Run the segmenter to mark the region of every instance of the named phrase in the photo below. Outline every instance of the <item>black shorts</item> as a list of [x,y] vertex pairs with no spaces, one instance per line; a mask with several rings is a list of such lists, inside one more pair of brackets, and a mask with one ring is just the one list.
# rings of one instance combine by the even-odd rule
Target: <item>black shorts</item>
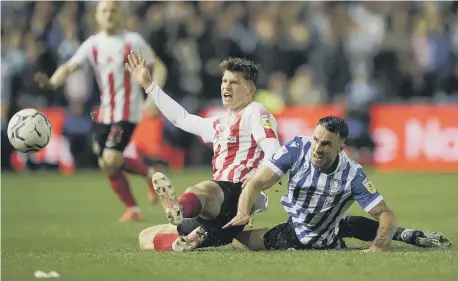
[[[290,217],[287,222],[276,226],[269,230],[264,236],[264,245],[267,250],[286,250],[290,249],[299,250],[307,250],[316,249],[309,246],[307,246],[300,242],[294,230],[293,223]],[[321,250],[338,249],[342,249],[346,248],[345,243],[341,238],[337,237],[331,245],[319,249]]]
[[224,199],[221,208],[220,214],[214,220],[205,220],[199,217],[190,219],[185,219],[182,224],[178,228],[179,235],[186,235],[199,226],[202,226],[207,232],[207,236],[204,242],[198,247],[210,247],[223,246],[231,243],[234,238],[241,232],[242,232],[245,226],[236,226],[225,229],[221,228],[235,217],[237,213],[238,200],[240,196],[242,183],[234,183],[222,181],[215,181],[221,188],[224,194]]
[[112,124],[107,124],[95,123],[93,133],[93,141],[98,143],[99,147],[98,155],[101,156],[103,152],[104,148],[111,148],[123,152],[129,143],[131,137],[136,127],[136,124],[126,121],[122,121]]

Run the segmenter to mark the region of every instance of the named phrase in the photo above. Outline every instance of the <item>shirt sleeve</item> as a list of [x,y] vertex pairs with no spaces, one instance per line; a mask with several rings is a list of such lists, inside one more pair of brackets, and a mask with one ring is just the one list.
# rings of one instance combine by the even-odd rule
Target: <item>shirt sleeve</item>
[[268,139],[264,139],[259,145],[264,153],[264,157],[263,162],[266,161],[267,161],[272,158],[275,153],[281,148],[281,146],[277,138],[270,138]]
[[93,39],[93,37],[91,36],[81,44],[74,55],[70,58],[69,63],[75,64],[79,66],[83,64],[89,60],[90,55],[91,51],[91,47]]
[[278,139],[277,130],[277,123],[275,117],[270,113],[264,110],[255,110],[251,116],[250,120],[251,130],[255,141],[259,144],[266,139]]
[[377,191],[375,187],[364,172],[360,169],[356,177],[352,180],[351,185],[351,190],[352,196],[365,211],[368,212],[374,208],[377,204],[383,200],[383,196],[379,193]]
[[152,65],[154,62],[154,58],[155,54],[151,47],[149,45],[140,34],[137,33],[135,37],[135,45],[133,50],[135,51],[137,49],[139,50],[141,55],[146,59],[146,64],[148,65]]
[[281,177],[296,163],[300,156],[300,143],[297,137],[280,148],[273,156],[269,161],[266,161],[266,166],[268,167],[278,175]]
[[157,107],[168,120],[177,127],[187,132],[201,137],[204,142],[212,142],[214,134],[214,118],[203,118],[199,116],[188,113],[184,108],[169,96],[153,81],[152,89],[147,96],[153,100]]

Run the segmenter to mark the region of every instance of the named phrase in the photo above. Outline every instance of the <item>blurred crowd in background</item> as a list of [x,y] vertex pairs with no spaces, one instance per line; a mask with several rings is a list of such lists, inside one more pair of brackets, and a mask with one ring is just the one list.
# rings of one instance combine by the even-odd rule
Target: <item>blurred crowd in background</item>
[[[361,139],[365,146],[373,146],[368,129],[369,123],[368,106],[374,103],[397,102],[410,102],[449,103],[458,101],[458,2],[223,2],[217,1],[157,2],[133,1],[125,4],[126,17],[123,25],[142,34],[168,68],[168,77],[165,91],[193,113],[197,113],[206,105],[220,103],[220,77],[219,62],[228,56],[248,58],[261,65],[257,100],[273,100],[275,106],[268,106],[271,111],[281,110],[283,105],[317,105],[331,103],[341,103],[346,109],[348,121],[356,139]],[[73,74],[63,88],[54,92],[39,89],[32,79],[37,70],[52,75],[57,66],[69,59],[86,38],[97,31],[94,13],[96,2],[2,2],[1,7],[1,70],[2,136],[9,117],[21,108],[32,107],[63,106],[67,112],[65,135],[87,136],[87,140],[79,153],[90,153],[90,137],[91,121],[89,113],[99,103],[99,93],[92,70],[88,67]],[[185,148],[193,144],[192,138],[173,129],[171,124],[166,123],[169,141]],[[79,140],[72,145],[82,144]]]

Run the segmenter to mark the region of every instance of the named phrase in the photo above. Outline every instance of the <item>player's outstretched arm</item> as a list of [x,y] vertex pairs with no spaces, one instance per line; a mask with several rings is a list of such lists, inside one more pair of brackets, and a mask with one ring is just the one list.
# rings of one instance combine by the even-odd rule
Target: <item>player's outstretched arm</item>
[[387,249],[394,235],[396,229],[395,222],[395,216],[385,202],[383,196],[378,191],[361,168],[360,167],[359,174],[351,181],[351,191],[353,199],[357,201],[360,206],[374,218],[379,221],[379,226],[376,237],[369,249],[365,250],[366,252],[381,251]]
[[57,68],[53,75],[49,78],[44,74],[40,72],[35,74],[34,78],[39,87],[54,90],[62,86],[70,75],[78,69],[85,62],[86,62],[89,56],[91,47],[93,41],[93,37],[89,37],[86,41],[83,42],[71,59],[62,65]]
[[396,230],[396,226],[395,222],[396,222],[395,216],[384,200],[383,200],[368,212],[372,217],[379,221],[379,226],[376,237],[373,242],[371,246],[367,251],[382,251],[387,249],[393,237]]
[[240,196],[238,204],[238,214],[229,222],[222,228],[226,228],[231,226],[244,225],[250,222],[250,217],[251,209],[254,204],[257,197],[262,191],[270,188],[276,184],[281,178],[279,175],[270,168],[265,166],[258,170],[255,174],[247,183]]
[[250,211],[255,201],[255,199],[262,191],[271,187],[277,183],[293,165],[299,159],[301,147],[303,146],[302,139],[299,137],[295,137],[294,139],[287,143],[274,154],[271,159],[265,162],[261,168],[257,171],[253,177],[246,181],[246,184],[239,199],[237,215],[224,228],[234,225],[245,225],[250,219]]
[[42,88],[55,90],[64,84],[68,77],[77,69],[79,65],[73,62],[68,62],[60,66],[59,66],[50,79],[45,73],[39,72],[35,74],[34,78],[37,84]]
[[146,64],[146,60],[141,55],[138,51],[132,52],[128,55],[128,62],[125,66],[126,68],[132,75],[137,82],[144,87],[146,92],[150,98],[152,98],[158,108],[168,120],[172,122],[176,127],[193,134],[200,136],[205,140],[211,140],[213,136],[213,126],[211,121],[196,115],[189,114],[184,108],[166,94],[157,84],[153,79],[151,73]]

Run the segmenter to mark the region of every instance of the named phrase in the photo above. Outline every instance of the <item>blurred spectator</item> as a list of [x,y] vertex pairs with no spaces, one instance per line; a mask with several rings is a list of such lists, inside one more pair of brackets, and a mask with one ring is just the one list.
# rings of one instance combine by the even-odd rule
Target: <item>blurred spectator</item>
[[[313,76],[314,87],[321,90],[320,102],[332,102],[354,78],[356,69],[361,65],[369,70],[366,75],[378,85],[380,99],[396,96],[411,82],[411,92],[403,96],[433,96],[436,92],[448,91],[454,76],[458,47],[458,23],[455,3],[429,3],[328,2],[222,2],[218,1],[186,2],[137,2],[125,5],[126,18],[124,24],[126,28],[137,30],[147,37],[153,48],[169,67],[169,82],[167,86],[175,96],[191,94],[202,99],[219,98],[219,61],[228,56],[243,56],[254,60],[262,66],[258,87],[265,88],[272,73],[279,72],[284,73],[288,79],[297,80],[296,72],[303,65],[307,65]],[[37,2],[33,3],[2,3],[2,37],[7,44],[3,57],[12,68],[14,73],[33,63],[27,62],[24,50],[32,48],[25,38],[37,38],[39,57],[46,51],[54,58],[41,67],[53,70],[56,60],[60,63],[72,55],[81,42],[96,31],[94,21],[94,2]],[[29,27],[22,20],[27,17],[31,18]],[[285,90],[284,99],[292,95]]]
[[278,113],[284,110],[285,104],[285,99],[284,101],[285,94],[287,90],[287,76],[281,72],[277,72],[270,75],[268,81],[268,85],[266,89],[262,90],[258,90],[255,96],[255,101],[256,101],[264,105],[266,109],[274,114]]
[[[285,104],[317,105],[337,102],[346,104],[353,134],[351,142],[370,145],[368,106],[374,102],[407,101],[418,96],[432,102],[456,101],[458,94],[458,29],[457,4],[453,2],[236,2],[211,1],[189,2],[125,2],[125,27],[140,32],[168,67],[168,78],[165,90],[195,114],[208,104],[220,103],[220,61],[229,56],[238,56],[250,59],[261,65],[256,99],[264,103],[273,111],[281,110]],[[39,70],[51,75],[59,63],[66,61],[86,38],[97,31],[94,16],[95,2],[23,2],[2,2],[2,131],[5,125],[4,120],[23,107],[64,106],[71,117],[66,127],[71,134],[87,134],[85,115],[98,103],[99,95],[91,70],[84,68],[72,75],[63,89],[55,92],[40,90],[33,82],[33,74]],[[194,143],[188,136],[168,129],[170,124],[164,122],[166,136],[184,148]]]
[[290,100],[292,104],[304,105],[308,105],[313,106],[322,104],[325,100],[325,94],[314,84],[313,79],[313,75],[308,67],[303,66],[296,70],[295,76],[291,79],[289,89],[290,96]]
[[356,111],[366,110],[371,103],[375,102],[378,97],[379,93],[376,86],[370,79],[368,70],[364,64],[362,64],[356,67],[354,77],[352,81],[348,84],[345,90],[345,95],[347,106],[347,110]]

